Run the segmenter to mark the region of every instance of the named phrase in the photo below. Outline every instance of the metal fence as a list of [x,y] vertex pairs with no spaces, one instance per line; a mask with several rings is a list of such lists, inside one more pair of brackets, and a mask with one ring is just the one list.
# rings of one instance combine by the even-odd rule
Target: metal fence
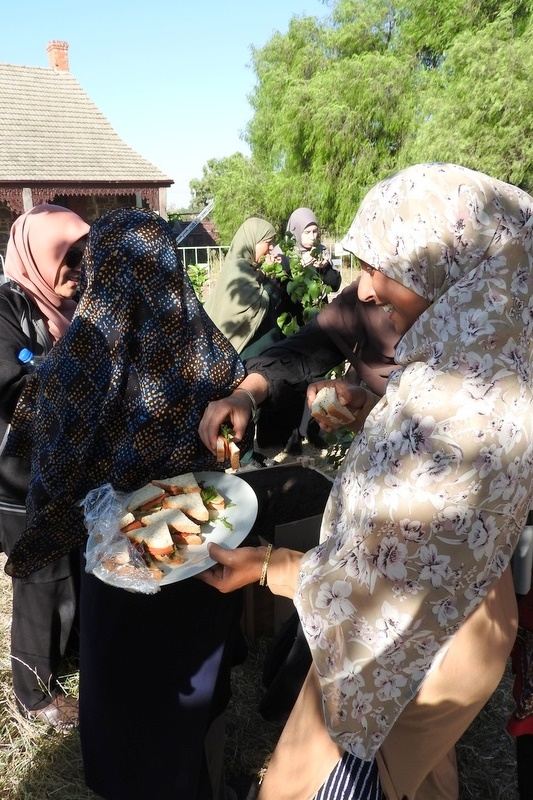
[[179,254],[185,266],[197,265],[206,269],[208,280],[213,272],[218,272],[223,261],[229,246],[210,246],[208,247],[178,247]]
[[[211,246],[207,247],[177,247],[185,266],[197,265],[206,269],[208,281],[219,272],[221,265],[230,246]],[[343,274],[343,288],[354,280],[359,273],[359,268],[355,265],[353,257],[349,256],[337,243],[324,241],[333,256],[333,263]]]

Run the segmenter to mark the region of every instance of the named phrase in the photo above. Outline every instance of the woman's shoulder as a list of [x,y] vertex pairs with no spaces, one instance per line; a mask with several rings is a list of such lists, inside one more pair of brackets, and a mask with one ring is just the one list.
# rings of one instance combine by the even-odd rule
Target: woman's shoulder
[[17,284],[9,280],[8,280],[0,286],[0,300],[3,308],[9,307],[14,308],[21,306],[24,301],[24,298],[20,289]]
[[37,306],[14,281],[8,281],[0,286],[0,316],[4,319],[15,320],[20,323],[25,319],[35,320],[40,319],[41,315]]
[[14,307],[19,307],[23,305],[27,305],[29,302],[33,307],[34,303],[25,293],[21,287],[14,281],[9,279],[0,286],[0,297],[4,303],[8,303]]

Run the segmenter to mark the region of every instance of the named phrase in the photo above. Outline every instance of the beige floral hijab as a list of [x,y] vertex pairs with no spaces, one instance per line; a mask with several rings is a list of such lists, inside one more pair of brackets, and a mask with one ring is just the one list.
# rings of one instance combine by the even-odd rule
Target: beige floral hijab
[[533,492],[533,276],[533,198],[516,187],[451,164],[425,164],[408,168],[375,186],[364,200],[343,243],[351,253],[433,302],[398,344],[396,360],[402,367],[391,375],[385,395],[373,411],[352,446],[335,484],[324,517],[321,544],[304,557],[296,601],[321,681],[326,725],[338,745],[362,758],[371,759],[406,704],[413,698],[437,655],[507,567],[530,506]]

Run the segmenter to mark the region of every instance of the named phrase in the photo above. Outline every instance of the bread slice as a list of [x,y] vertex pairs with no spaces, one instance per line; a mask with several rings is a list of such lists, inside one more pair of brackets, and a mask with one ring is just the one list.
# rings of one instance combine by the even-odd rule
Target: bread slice
[[163,509],[178,509],[182,511],[189,517],[199,523],[209,521],[209,512],[202,499],[200,492],[185,493],[187,494],[172,495],[165,498],[163,505]]
[[166,493],[173,495],[192,493],[196,493],[200,492],[200,488],[195,478],[193,473],[189,472],[181,475],[152,481],[154,485],[164,489]]
[[[180,509],[174,508],[167,508],[141,518],[142,526],[148,526],[155,525],[161,522],[165,523],[171,531],[190,533],[201,533],[201,529],[199,525],[187,517]],[[139,535],[139,531],[132,531],[135,536]]]
[[168,526],[165,521],[161,521],[149,525],[133,532],[140,537],[142,532],[142,539],[151,553],[158,555],[169,554],[173,552],[174,548],[174,543]]
[[119,522],[119,526],[122,531],[125,528],[129,525],[135,522],[136,520],[135,516],[130,512],[126,512],[120,520]]
[[151,505],[156,505],[159,500],[162,500],[166,493],[161,487],[155,486],[152,482],[142,487],[138,490],[134,491],[128,500],[126,507],[126,512],[132,512],[140,509],[149,507]]
[[227,441],[222,435],[218,435],[216,443],[216,459],[218,463],[223,463],[227,457],[226,453],[227,449]]
[[322,388],[317,394],[311,408],[311,415],[319,422],[326,425],[350,424],[355,418],[351,411],[340,403],[334,386],[328,386]]
[[240,464],[240,452],[239,448],[234,441],[229,441],[229,453],[230,467],[235,470],[239,468]]

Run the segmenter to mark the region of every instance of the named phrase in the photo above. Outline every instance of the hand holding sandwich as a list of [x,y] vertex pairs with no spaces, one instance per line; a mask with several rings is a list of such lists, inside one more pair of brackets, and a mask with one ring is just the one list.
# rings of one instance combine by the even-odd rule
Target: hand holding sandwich
[[241,441],[246,431],[247,426],[252,416],[252,403],[248,393],[252,394],[258,406],[267,397],[268,391],[266,381],[258,374],[248,375],[244,380],[230,396],[209,403],[201,419],[198,431],[202,441],[209,450],[215,455],[217,454],[217,442],[222,424],[226,425],[232,430],[234,439],[237,443]]
[[360,386],[351,384],[341,380],[320,381],[309,385],[307,391],[307,401],[312,415],[317,421],[323,430],[332,431],[343,427],[358,431],[372,407],[380,400],[377,396]]

